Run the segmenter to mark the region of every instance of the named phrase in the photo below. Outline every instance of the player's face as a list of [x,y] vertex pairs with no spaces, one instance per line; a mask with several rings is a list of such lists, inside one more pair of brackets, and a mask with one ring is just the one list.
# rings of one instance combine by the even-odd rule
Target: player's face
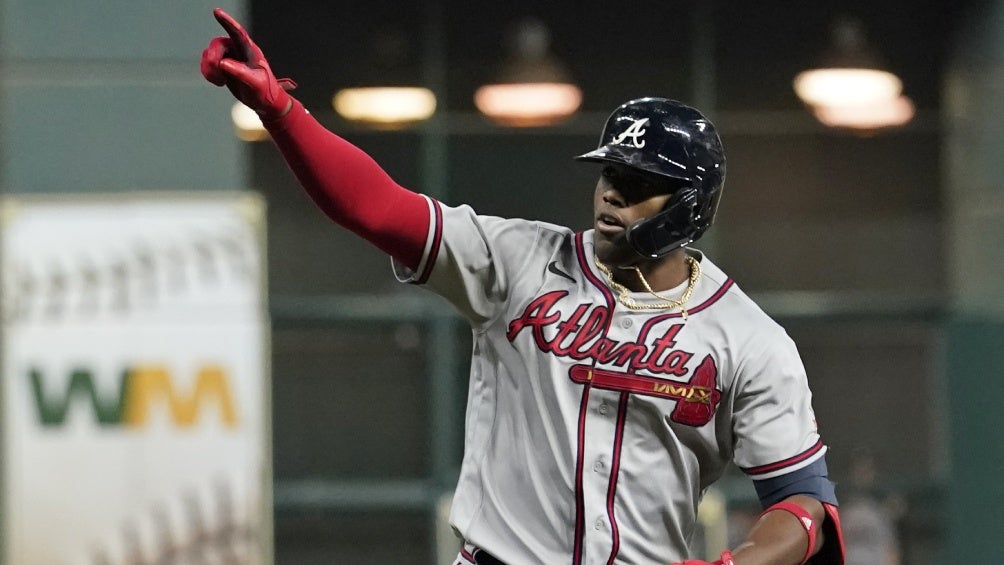
[[620,266],[637,263],[642,259],[630,246],[626,238],[627,228],[637,221],[644,220],[662,211],[678,184],[667,178],[643,172],[618,164],[607,164],[602,170],[594,195],[594,205],[595,249],[597,257],[606,264]]

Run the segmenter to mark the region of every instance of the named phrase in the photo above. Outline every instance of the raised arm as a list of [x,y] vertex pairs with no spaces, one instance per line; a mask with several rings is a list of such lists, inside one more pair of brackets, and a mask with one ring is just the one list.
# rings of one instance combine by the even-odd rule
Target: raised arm
[[277,79],[260,49],[241,25],[223,10],[217,8],[213,14],[228,35],[214,38],[202,53],[201,70],[206,79],[217,86],[226,86],[238,100],[258,113],[289,166],[311,198],[329,218],[367,240],[408,267],[416,269],[421,260],[429,228],[429,204],[425,198],[400,186],[366,153],[324,128],[286,91],[296,86],[290,79]]

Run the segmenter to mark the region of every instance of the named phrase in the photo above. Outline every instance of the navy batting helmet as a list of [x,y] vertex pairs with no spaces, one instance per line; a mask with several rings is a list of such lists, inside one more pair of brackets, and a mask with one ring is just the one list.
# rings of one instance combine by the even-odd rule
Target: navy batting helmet
[[651,218],[637,222],[628,228],[627,239],[631,246],[642,256],[657,258],[697,240],[710,226],[714,220],[725,179],[725,158],[722,144],[713,124],[698,111],[677,101],[661,98],[648,97],[630,101],[617,108],[607,120],[597,149],[574,158],[583,161],[619,163],[642,171],[679,180],[685,185],[675,191],[663,210]]

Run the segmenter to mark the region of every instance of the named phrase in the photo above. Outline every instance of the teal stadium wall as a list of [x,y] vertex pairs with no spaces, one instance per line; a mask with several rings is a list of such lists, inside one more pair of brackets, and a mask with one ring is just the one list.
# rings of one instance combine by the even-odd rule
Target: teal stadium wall
[[231,134],[229,116],[230,98],[211,91],[200,75],[198,64],[203,45],[219,31],[210,11],[217,4],[240,15],[244,10],[243,3],[230,0],[210,3],[200,1],[168,2],[113,0],[98,2],[68,2],[64,0],[0,0],[0,179],[0,189],[5,193],[57,193],[147,190],[196,190],[243,189],[247,183],[246,157],[239,141]]
[[945,178],[952,316],[947,324],[946,378],[951,418],[951,478],[948,490],[951,511],[949,549],[951,561],[962,563],[990,563],[1000,558],[994,541],[1004,529],[1004,482],[1000,481],[1004,462],[1004,312],[1004,110],[1004,2],[986,2],[971,11],[945,77],[944,116],[946,125]]

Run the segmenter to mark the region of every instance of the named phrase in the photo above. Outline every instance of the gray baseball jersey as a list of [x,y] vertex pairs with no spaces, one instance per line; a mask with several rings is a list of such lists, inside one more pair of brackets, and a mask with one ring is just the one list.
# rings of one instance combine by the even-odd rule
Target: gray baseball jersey
[[[399,280],[422,284],[449,300],[473,325],[473,342],[463,462],[451,512],[451,523],[468,543],[512,564],[547,563],[670,563],[687,557],[700,497],[732,460],[753,479],[770,478],[802,468],[823,457],[825,450],[817,432],[804,369],[792,340],[701,252],[686,250],[700,261],[702,273],[683,317],[679,310],[631,310],[618,303],[594,260],[592,231],[579,232],[546,223],[477,215],[469,206],[449,207],[429,198],[431,223],[422,262],[414,272],[395,264]],[[634,301],[652,304],[660,300],[645,293],[633,293]],[[662,293],[678,296],[685,286]]]

